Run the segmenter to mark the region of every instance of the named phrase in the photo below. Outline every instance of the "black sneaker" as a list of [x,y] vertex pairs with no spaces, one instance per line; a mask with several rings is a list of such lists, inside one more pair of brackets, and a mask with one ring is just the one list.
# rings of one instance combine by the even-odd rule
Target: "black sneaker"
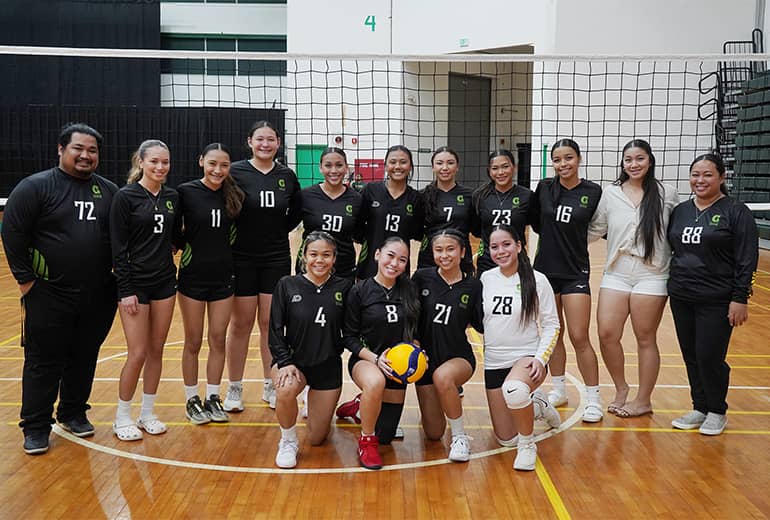
[[60,422],[60,426],[65,430],[80,438],[92,436],[94,435],[94,427],[84,415],[82,416],[76,417],[68,421]]
[[49,448],[49,431],[45,431],[38,430],[24,433],[24,442],[23,446],[25,453],[33,455],[46,453]]
[[199,425],[205,424],[211,422],[211,415],[204,409],[199,397],[197,395],[190,398],[186,403],[186,409],[185,414],[186,416],[192,424]]
[[204,407],[213,422],[229,422],[229,416],[225,411],[220,396],[216,394],[212,394],[209,398],[204,401]]

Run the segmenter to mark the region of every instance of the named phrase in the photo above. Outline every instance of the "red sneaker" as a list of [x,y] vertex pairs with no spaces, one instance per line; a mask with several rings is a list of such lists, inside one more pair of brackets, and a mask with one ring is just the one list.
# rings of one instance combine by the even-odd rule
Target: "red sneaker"
[[359,439],[358,455],[360,464],[365,468],[374,470],[382,468],[382,461],[378,451],[379,441],[376,435],[366,436],[362,435]]
[[357,424],[361,422],[359,410],[360,406],[360,398],[361,394],[358,394],[354,399],[343,403],[336,409],[336,416],[341,419],[350,418]]

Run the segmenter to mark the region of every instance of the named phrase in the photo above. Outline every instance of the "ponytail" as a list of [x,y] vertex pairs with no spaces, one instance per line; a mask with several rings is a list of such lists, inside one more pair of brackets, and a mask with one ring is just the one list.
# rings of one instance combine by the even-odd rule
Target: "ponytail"
[[131,163],[131,168],[130,168],[127,180],[127,184],[131,184],[139,181],[143,177],[143,172],[140,163],[143,160],[148,149],[155,147],[160,147],[168,151],[170,149],[163,141],[155,139],[149,139],[142,142],[136,151],[132,154]]

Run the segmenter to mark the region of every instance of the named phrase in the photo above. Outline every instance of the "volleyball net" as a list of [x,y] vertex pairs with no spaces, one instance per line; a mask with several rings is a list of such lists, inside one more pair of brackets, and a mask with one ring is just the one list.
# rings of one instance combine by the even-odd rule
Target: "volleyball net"
[[230,145],[236,159],[248,157],[246,135],[251,122],[267,118],[282,131],[281,160],[296,171],[303,187],[321,180],[318,161],[322,148],[335,145],[347,151],[351,182],[358,184],[383,178],[385,150],[398,143],[411,148],[415,161],[411,184],[419,189],[432,180],[430,157],[437,147],[447,145],[459,152],[461,165],[458,181],[474,187],[487,181],[486,166],[490,150],[509,148],[519,159],[519,182],[533,187],[540,178],[551,175],[550,147],[557,140],[568,136],[580,144],[583,157],[582,176],[604,184],[617,178],[623,144],[636,137],[649,141],[656,156],[658,178],[676,185],[681,194],[689,193],[688,169],[697,154],[716,150],[726,161],[731,191],[766,217],[770,214],[770,77],[764,71],[768,55],[636,56],[443,55],[439,56],[302,56],[280,53],[75,49],[0,47],[0,67],[9,79],[8,93],[0,103],[0,185],[3,198],[23,175],[51,166],[55,159],[56,135],[61,124],[74,119],[90,123],[105,135],[100,172],[122,184],[133,149],[146,137],[167,140],[172,152],[171,186],[198,176],[197,153],[208,142],[219,141]]

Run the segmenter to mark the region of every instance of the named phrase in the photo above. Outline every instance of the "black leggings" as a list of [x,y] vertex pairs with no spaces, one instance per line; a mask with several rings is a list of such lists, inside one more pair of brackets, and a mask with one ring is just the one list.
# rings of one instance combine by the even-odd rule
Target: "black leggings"
[[671,297],[670,304],[679,343],[686,367],[691,393],[693,408],[703,413],[725,414],[727,410],[726,396],[728,392],[730,368],[725,359],[733,327],[729,324],[728,317],[729,302],[719,303],[699,303]]

